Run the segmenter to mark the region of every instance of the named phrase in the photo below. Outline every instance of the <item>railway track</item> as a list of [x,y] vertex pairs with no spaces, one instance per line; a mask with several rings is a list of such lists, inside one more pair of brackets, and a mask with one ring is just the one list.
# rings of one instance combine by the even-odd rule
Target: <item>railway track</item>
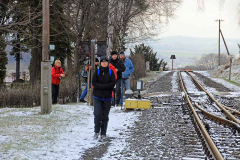
[[215,100],[213,96],[205,89],[202,86],[190,73],[183,72],[183,73],[179,72],[179,77],[180,81],[181,89],[184,93],[184,97],[188,103],[191,110],[193,119],[204,141],[202,142],[207,151],[207,156],[211,159],[218,159],[216,160],[225,159],[240,159],[240,134],[239,136],[240,128],[240,122],[239,118],[240,112],[225,106]]

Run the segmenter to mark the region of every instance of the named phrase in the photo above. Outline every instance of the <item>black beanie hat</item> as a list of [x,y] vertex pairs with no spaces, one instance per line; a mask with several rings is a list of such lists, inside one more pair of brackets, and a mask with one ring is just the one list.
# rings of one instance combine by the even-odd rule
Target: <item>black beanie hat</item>
[[120,55],[125,55],[124,51],[122,51],[121,50]]
[[111,51],[111,56],[115,54],[117,55],[118,54],[117,51]]
[[107,56],[102,56],[100,59],[100,63],[103,62],[108,62],[109,61]]
[[97,58],[95,58],[95,62],[99,62],[99,59]]

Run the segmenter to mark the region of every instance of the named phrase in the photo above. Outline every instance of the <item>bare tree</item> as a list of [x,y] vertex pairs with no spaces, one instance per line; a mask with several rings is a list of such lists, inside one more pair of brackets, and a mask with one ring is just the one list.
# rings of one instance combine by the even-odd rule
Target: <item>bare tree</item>
[[108,50],[114,49],[115,50],[124,50],[125,43],[130,43],[138,41],[145,39],[150,38],[158,34],[160,30],[164,25],[164,24],[168,23],[168,18],[174,16],[174,12],[178,7],[181,3],[181,0],[164,0],[160,1],[150,0],[121,0],[117,1],[113,0],[110,0],[109,7],[109,12],[108,35]]
[[[196,60],[196,67],[203,70],[212,70],[216,68],[217,66],[218,68],[218,54],[212,53],[203,55],[202,56],[201,58]],[[229,60],[226,54],[225,55],[221,54],[221,64],[224,65],[229,63]]]
[[[68,34],[68,40],[72,48],[66,50],[67,58],[68,72],[72,73],[73,68],[78,72],[81,62],[81,41],[89,41],[96,38],[97,40],[108,41],[108,51],[113,49],[120,50],[125,50],[125,43],[130,43],[151,37],[159,33],[159,29],[167,22],[169,17],[174,17],[174,12],[180,4],[182,0],[163,0],[159,1],[151,0],[62,0],[60,1],[64,11],[64,15],[56,16],[57,14],[61,15],[56,8],[56,0],[51,0],[50,2],[51,16],[55,16],[55,18],[51,20],[51,38],[64,34]],[[20,44],[18,43],[12,44],[11,41],[4,41],[4,43],[13,45],[17,48],[25,46],[31,50],[32,58],[31,60],[30,73],[32,84],[39,78],[41,53],[41,30],[42,26],[41,21],[41,1],[35,0],[24,0],[20,1],[12,0],[5,4],[5,0],[0,2],[9,8],[9,12],[3,20],[4,22],[0,27],[0,31],[8,32],[8,40],[12,39],[13,34],[17,34],[20,39],[25,39]],[[21,15],[18,20],[13,20],[13,15]],[[63,28],[64,29],[58,32],[59,28]]]

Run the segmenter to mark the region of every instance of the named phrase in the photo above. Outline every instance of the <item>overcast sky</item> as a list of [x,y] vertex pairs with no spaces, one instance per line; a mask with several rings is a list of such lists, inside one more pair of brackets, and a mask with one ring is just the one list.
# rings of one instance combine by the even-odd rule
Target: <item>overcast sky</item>
[[173,36],[179,35],[196,37],[209,38],[218,38],[218,22],[215,22],[216,19],[222,19],[226,21],[221,22],[221,28],[225,38],[240,38],[240,26],[238,23],[238,17],[240,18],[238,14],[238,8],[240,1],[238,0],[227,0],[223,3],[221,3],[225,0],[205,0],[204,9],[203,11],[199,10],[197,2],[199,0],[184,0],[184,1],[176,13],[176,18],[171,20],[168,26],[164,29],[164,33],[162,33],[160,37]]

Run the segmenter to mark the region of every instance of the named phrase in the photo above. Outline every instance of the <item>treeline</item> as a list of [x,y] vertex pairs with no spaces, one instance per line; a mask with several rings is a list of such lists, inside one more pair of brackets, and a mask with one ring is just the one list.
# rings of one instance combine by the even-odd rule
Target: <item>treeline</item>
[[[181,69],[185,69],[202,70],[213,70],[218,67],[219,63],[219,55],[215,53],[208,53],[210,54],[205,54],[200,57],[201,58],[195,59],[195,64],[186,66],[181,68],[177,68],[181,70]],[[220,57],[220,63],[221,65],[225,65],[230,63],[229,56],[228,58],[227,54],[221,54]]]

